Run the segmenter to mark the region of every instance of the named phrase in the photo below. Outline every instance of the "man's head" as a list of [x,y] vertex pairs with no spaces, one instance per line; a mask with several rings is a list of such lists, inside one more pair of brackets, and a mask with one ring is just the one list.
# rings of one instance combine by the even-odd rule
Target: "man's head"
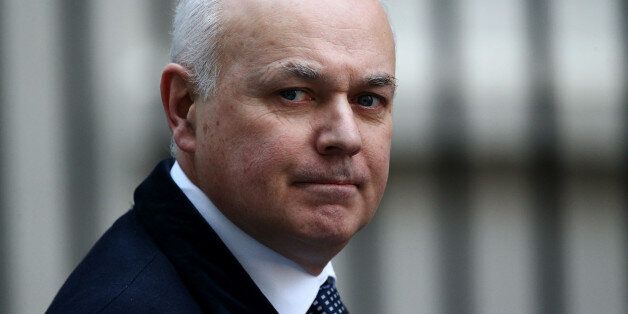
[[[319,271],[373,215],[383,194],[387,178],[392,127],[391,109],[395,86],[395,53],[391,30],[381,5],[376,0],[266,0],[225,0],[215,4],[212,13],[201,10],[180,10],[188,6],[201,8],[214,1],[183,1],[175,19],[175,25],[183,19],[213,19],[220,32],[208,34],[212,42],[193,49],[208,58],[194,64],[181,55],[189,53],[184,46],[207,42],[207,38],[196,35],[173,45],[173,63],[165,67],[162,79],[162,100],[178,151],[177,159],[190,179],[203,190],[220,210],[239,227],[259,241],[314,273]],[[174,36],[191,31],[175,29]],[[204,27],[194,23],[188,27]],[[207,77],[212,83],[202,82]]]

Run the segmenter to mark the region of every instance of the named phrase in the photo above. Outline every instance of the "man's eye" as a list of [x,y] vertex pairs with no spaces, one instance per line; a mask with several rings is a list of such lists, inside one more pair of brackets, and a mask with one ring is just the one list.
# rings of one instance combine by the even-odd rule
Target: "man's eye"
[[369,108],[374,107],[381,105],[382,100],[378,97],[373,95],[362,95],[357,97],[356,101],[358,105]]
[[297,89],[287,89],[289,90],[284,90],[280,92],[279,93],[280,96],[286,100],[295,102],[311,100],[311,98],[306,91],[301,90]]

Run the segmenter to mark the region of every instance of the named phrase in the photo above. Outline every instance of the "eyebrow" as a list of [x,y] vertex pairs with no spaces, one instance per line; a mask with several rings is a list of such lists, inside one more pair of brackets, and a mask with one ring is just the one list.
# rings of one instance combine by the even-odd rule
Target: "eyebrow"
[[[256,76],[258,81],[267,81],[279,77],[287,75],[300,79],[308,81],[324,80],[329,79],[324,75],[320,66],[306,62],[295,60],[289,60],[267,67]],[[392,75],[384,72],[368,75],[361,80],[363,86],[374,87],[390,87],[394,93],[397,86],[397,79]]]
[[365,85],[373,87],[387,87],[389,86],[395,88],[397,87],[397,79],[393,76],[389,74],[385,73],[380,73],[378,74],[370,75],[366,77],[364,81]]
[[291,77],[309,81],[319,80],[323,77],[322,73],[322,69],[318,66],[313,65],[307,62],[288,60],[290,61],[285,61],[272,63],[251,74],[247,80],[249,85],[252,89],[257,89],[261,86],[264,86],[279,78]]
[[285,63],[280,66],[280,70],[284,72],[289,73],[299,78],[307,80],[319,80],[322,76],[321,70],[309,64],[305,63],[290,61]]
[[[292,62],[292,61],[281,65],[280,69],[297,77],[307,80],[316,80],[322,78],[322,74],[320,70],[306,63]],[[370,75],[363,80],[365,85],[372,87],[389,87],[397,88],[397,79],[392,75],[385,73],[380,73],[376,74]]]

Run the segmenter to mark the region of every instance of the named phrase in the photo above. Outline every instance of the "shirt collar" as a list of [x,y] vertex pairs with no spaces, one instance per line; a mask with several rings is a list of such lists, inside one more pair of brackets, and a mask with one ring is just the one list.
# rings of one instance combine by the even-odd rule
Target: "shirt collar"
[[320,287],[329,276],[336,278],[331,261],[326,265],[320,275],[316,276],[311,275],[305,271],[297,264],[255,240],[235,225],[216,208],[208,197],[195,185],[190,181],[176,161],[169,173],[173,180],[216,233],[247,272],[262,292],[279,313],[306,313],[316,296]]

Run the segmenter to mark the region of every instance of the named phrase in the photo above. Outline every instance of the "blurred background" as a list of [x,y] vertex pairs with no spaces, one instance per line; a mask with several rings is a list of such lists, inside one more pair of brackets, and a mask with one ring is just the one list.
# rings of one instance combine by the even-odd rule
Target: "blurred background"
[[[397,38],[399,90],[395,106],[395,131],[389,187],[376,217],[335,260],[342,295],[353,313],[628,313],[628,4],[621,0],[389,0],[387,6]],[[132,191],[159,160],[168,156],[169,133],[161,109],[158,87],[161,68],[168,62],[169,30],[174,0],[0,0],[0,313],[43,313],[67,276],[109,225],[132,206]]]

